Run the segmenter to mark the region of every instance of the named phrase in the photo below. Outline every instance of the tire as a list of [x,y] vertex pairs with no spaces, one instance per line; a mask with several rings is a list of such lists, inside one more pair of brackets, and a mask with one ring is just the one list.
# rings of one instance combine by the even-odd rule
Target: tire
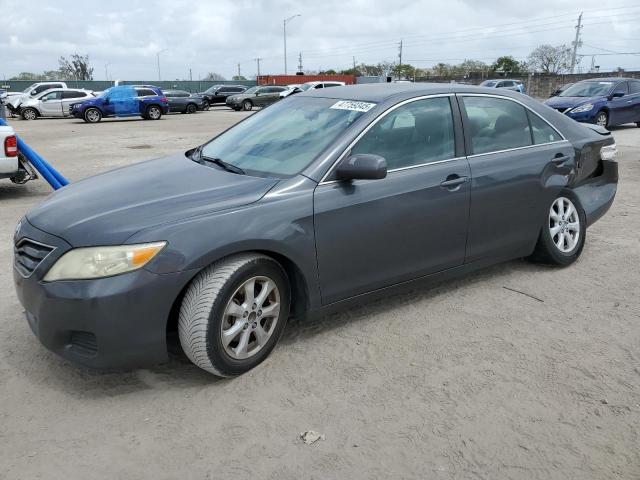
[[640,129],[640,122],[636,122],[637,127],[639,127]]
[[596,124],[605,128],[609,128],[609,119],[608,114],[605,110],[598,112],[597,116],[596,117]]
[[89,108],[85,110],[84,114],[84,118],[85,122],[90,123],[96,123],[100,122],[102,118],[102,114],[100,110],[96,108]]
[[253,107],[253,103],[249,100],[245,100],[242,104],[242,110],[247,111],[251,111]]
[[[178,328],[180,342],[186,355],[195,365],[217,376],[226,377],[240,375],[260,364],[271,352],[284,330],[289,313],[290,297],[289,283],[285,272],[275,260],[265,255],[246,253],[228,257],[216,262],[198,274],[187,288],[179,313]],[[261,294],[269,283],[274,287],[265,299],[260,300]],[[246,291],[254,292],[256,300],[247,302]],[[274,315],[263,313],[269,307]],[[225,343],[222,336],[228,338]]]
[[146,109],[145,114],[145,118],[151,120],[157,120],[161,119],[162,115],[162,110],[156,105],[151,105]]
[[210,105],[208,101],[205,100],[203,103],[203,111],[208,111],[210,109]]
[[186,108],[185,113],[190,114],[196,113],[197,112],[197,108],[196,104],[191,103],[189,104],[188,104]]
[[[541,229],[537,243],[533,253],[529,259],[537,263],[560,266],[567,266],[575,262],[582,252],[586,238],[586,215],[576,195],[571,190],[563,190],[549,205],[547,218]],[[558,208],[560,201],[564,203],[562,213]],[[569,204],[573,206],[575,214],[571,211],[567,212]]]
[[25,120],[34,120],[38,118],[39,114],[37,110],[33,108],[29,107],[27,107],[21,111],[21,117]]

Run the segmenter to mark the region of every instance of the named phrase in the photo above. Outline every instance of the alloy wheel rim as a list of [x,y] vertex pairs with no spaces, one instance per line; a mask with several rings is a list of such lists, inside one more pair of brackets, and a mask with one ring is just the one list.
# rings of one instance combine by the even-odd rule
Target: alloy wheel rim
[[576,208],[572,201],[565,197],[559,197],[552,204],[549,215],[549,232],[552,240],[558,250],[563,253],[570,253],[577,247],[580,236],[580,219]]
[[97,121],[98,119],[98,113],[94,110],[90,110],[87,114],[88,119],[93,122]]
[[256,276],[247,280],[236,290],[227,303],[223,315],[220,332],[222,345],[227,355],[236,360],[241,360],[249,358],[255,355],[265,346],[272,335],[277,324],[280,312],[280,294],[276,283],[270,278],[263,276]]
[[603,113],[602,113],[598,115],[597,120],[597,124],[604,127],[606,126],[607,120],[606,115]]
[[24,114],[27,120],[34,120],[36,116],[33,110],[30,109],[25,111],[25,114]]
[[156,119],[159,118],[159,109],[152,107],[149,111],[149,115],[152,119]]

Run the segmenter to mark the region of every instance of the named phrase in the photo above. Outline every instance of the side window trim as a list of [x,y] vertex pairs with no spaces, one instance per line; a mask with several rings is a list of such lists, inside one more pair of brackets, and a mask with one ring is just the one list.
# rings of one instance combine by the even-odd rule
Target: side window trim
[[448,98],[452,112],[452,119],[454,130],[454,158],[433,161],[422,164],[403,167],[388,170],[388,173],[427,166],[428,165],[436,164],[458,160],[465,158],[465,156],[459,156],[457,145],[457,140],[459,133],[457,132],[458,124],[456,118],[456,112],[453,110],[456,108],[455,95],[453,92],[448,94],[440,94],[426,95],[405,100],[391,106],[370,122],[349,144],[340,154],[334,163],[328,169],[317,185],[322,185],[335,183],[339,180],[327,180],[333,173],[338,165],[347,155],[363,136],[367,134],[376,124],[384,119],[389,114],[398,108],[417,101],[435,98]]
[[[455,96],[460,100],[458,101],[463,119],[463,124],[468,128],[469,122],[463,100],[464,97],[487,97],[508,100],[522,106],[526,111],[532,137],[532,145],[518,147],[476,154],[473,154],[470,137],[465,132],[465,149],[467,154],[467,158],[490,155],[500,153],[538,147],[553,144],[567,142],[566,138],[558,128],[557,128],[541,115],[536,112],[523,103],[515,99],[505,96],[492,94],[460,93]],[[533,141],[533,132],[531,132],[531,126],[529,118],[531,114],[535,115],[549,125],[559,136],[561,140],[536,144]]]

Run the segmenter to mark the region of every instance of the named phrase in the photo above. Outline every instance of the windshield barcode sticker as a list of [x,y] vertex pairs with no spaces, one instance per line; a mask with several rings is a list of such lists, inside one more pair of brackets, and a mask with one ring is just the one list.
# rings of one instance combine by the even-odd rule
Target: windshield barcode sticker
[[358,101],[342,100],[344,101],[339,101],[330,107],[332,109],[350,110],[351,111],[367,112],[377,105],[372,103]]

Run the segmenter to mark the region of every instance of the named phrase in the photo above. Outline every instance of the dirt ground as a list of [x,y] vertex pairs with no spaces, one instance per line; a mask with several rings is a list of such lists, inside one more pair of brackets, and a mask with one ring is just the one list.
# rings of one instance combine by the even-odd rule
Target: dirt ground
[[[617,200],[609,213],[589,230],[582,258],[570,268],[552,270],[516,260],[431,290],[414,291],[312,322],[290,324],[279,346],[261,366],[237,379],[219,380],[181,360],[151,369],[105,374],[85,371],[45,350],[30,331],[12,286],[12,233],[19,218],[51,192],[42,180],[19,187],[0,179],[0,360],[0,478],[5,479],[283,479],[598,479],[640,479],[640,242],[640,129],[630,126],[616,129],[621,176]],[[10,121],[20,135],[71,180],[197,145],[245,115],[219,108],[192,116],[172,115],[158,122],[127,120],[90,125],[73,120]],[[324,439],[307,446],[298,436],[307,429],[324,434]]]

